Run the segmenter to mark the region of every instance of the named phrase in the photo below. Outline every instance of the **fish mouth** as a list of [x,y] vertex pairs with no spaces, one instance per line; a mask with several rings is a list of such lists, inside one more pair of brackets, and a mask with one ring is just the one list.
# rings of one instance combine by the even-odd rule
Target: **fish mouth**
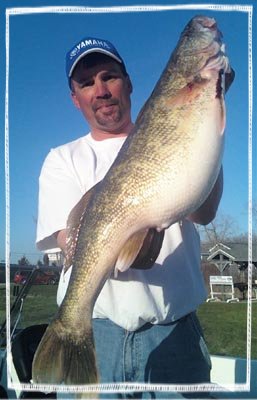
[[[231,69],[228,58],[226,55],[225,50],[225,46],[222,40],[223,36],[221,31],[219,30],[215,18],[199,15],[192,18],[185,28],[181,35],[180,40],[177,46],[177,50],[172,56],[178,68],[185,77],[190,80],[194,76],[200,76],[207,79],[213,75],[209,70],[215,70],[219,73],[231,74]],[[191,65],[190,69],[187,65]]]
[[204,16],[197,16],[192,21],[196,30],[202,34],[207,40],[206,46],[201,47],[197,50],[196,48],[194,52],[196,54],[206,54],[206,62],[202,67],[199,72],[203,69],[214,69],[221,70],[226,73],[230,73],[231,69],[229,63],[228,57],[226,56],[225,45],[222,40],[223,38],[222,32],[218,28],[216,20],[212,18]]
[[215,19],[208,17],[199,15],[193,18],[192,19],[185,28],[181,36],[181,40],[183,44],[183,54],[187,56],[196,56],[201,54],[206,56],[207,59],[216,55],[220,52],[223,44],[222,40],[223,36],[221,31],[219,30]]
[[220,51],[212,57],[211,57],[208,59],[204,68],[211,69],[217,69],[221,70],[225,73],[229,73],[232,71],[231,70],[228,58],[225,53],[225,47],[224,43],[223,43],[220,48]]
[[222,44],[222,40],[223,36],[221,31],[218,28],[216,20],[213,18],[208,17],[204,16],[198,16],[194,18],[194,21],[197,26],[198,24],[198,30],[201,31],[207,31],[213,35],[213,40],[215,40],[220,43],[220,46]]

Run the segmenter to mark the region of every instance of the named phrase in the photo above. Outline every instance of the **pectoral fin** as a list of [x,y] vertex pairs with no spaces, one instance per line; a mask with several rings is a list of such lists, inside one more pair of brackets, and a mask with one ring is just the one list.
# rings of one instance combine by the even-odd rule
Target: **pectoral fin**
[[[123,272],[129,268],[142,269],[147,269],[151,268],[159,254],[161,248],[164,235],[164,231],[158,232],[156,229],[152,228],[147,230],[136,232],[127,242],[120,253],[120,254],[115,265],[115,276],[117,276],[117,272],[119,271]],[[97,189],[101,182],[99,182],[83,195],[79,202],[74,206],[69,215],[67,223],[67,231],[66,250],[64,266],[64,272],[66,272],[72,265],[80,227],[82,219],[92,195]]]
[[137,257],[140,250],[143,245],[145,239],[147,235],[148,230],[143,230],[145,231],[140,231],[131,236],[121,251],[115,265],[114,275],[117,277],[118,271],[124,272],[125,271],[131,266]]
[[156,260],[158,256],[161,249],[164,237],[164,230],[158,231],[153,228],[149,229],[145,238],[142,246],[135,260],[131,266],[131,268],[138,269],[148,269],[152,267]]
[[152,267],[155,261],[159,254],[162,244],[164,235],[164,231],[159,232],[158,233],[156,229],[152,228],[151,229],[137,232],[128,240],[126,244],[123,248],[116,262],[114,275],[117,276],[118,271],[123,272],[129,268],[138,269],[148,269]]

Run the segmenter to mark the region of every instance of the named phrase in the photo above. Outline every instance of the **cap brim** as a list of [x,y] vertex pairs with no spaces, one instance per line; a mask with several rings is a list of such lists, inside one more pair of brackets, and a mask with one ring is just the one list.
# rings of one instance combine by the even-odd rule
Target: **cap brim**
[[82,53],[73,63],[69,72],[69,77],[70,79],[75,68],[79,61],[87,55],[91,53],[97,52],[100,53],[104,54],[114,59],[121,64],[124,62],[118,57],[112,53],[106,50],[97,48],[91,48]]

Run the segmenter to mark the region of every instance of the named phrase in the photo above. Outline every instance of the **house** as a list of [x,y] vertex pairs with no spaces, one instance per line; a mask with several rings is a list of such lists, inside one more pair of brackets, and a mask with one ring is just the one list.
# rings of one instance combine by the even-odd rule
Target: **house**
[[[51,265],[62,266],[64,262],[64,258],[61,249],[57,248],[52,248],[54,249],[49,249],[45,251],[44,261],[49,263]],[[48,257],[48,262],[47,260]]]
[[[214,245],[202,244],[201,258],[202,264],[202,270],[206,286],[209,290],[209,277],[212,275],[233,276],[234,286],[242,292],[244,298],[248,285],[248,273],[250,262],[250,248],[247,243],[235,242],[227,242],[223,243],[218,243]],[[257,287],[257,250],[256,246],[252,246],[251,262],[252,282],[254,288]]]

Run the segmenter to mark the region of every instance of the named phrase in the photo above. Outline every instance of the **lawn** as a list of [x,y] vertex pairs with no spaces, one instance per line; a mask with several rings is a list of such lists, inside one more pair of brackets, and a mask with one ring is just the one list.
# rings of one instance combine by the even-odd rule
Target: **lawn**
[[[23,310],[22,315],[19,326],[24,327],[36,324],[49,323],[49,322],[57,310],[56,297],[57,285],[32,285],[32,286],[24,302]],[[5,317],[5,309],[6,299],[5,292],[3,289],[3,284],[0,287],[0,321],[2,322]],[[12,305],[15,298],[12,294],[13,290],[13,285],[11,285],[11,291],[10,289],[11,296],[10,300]]]
[[[218,302],[216,303],[205,303],[198,309],[198,316],[201,322],[203,328],[206,341],[211,354],[246,358],[247,318],[247,302],[233,303],[228,303]],[[57,285],[33,285],[24,303],[23,314],[20,323],[21,327],[42,323],[48,323],[51,319],[57,310],[56,297]],[[252,358],[257,360],[257,303],[253,301],[252,306]],[[5,295],[4,286],[0,285],[0,322],[5,318]],[[13,295],[10,300],[13,301]]]
[[[227,303],[219,302],[217,303],[206,303],[201,306],[198,311],[198,316],[204,331],[205,338],[209,349],[210,353],[214,355],[226,355],[246,358],[247,323],[247,302],[233,303]],[[252,302],[252,334],[251,336],[252,358],[257,360],[257,302]]]

